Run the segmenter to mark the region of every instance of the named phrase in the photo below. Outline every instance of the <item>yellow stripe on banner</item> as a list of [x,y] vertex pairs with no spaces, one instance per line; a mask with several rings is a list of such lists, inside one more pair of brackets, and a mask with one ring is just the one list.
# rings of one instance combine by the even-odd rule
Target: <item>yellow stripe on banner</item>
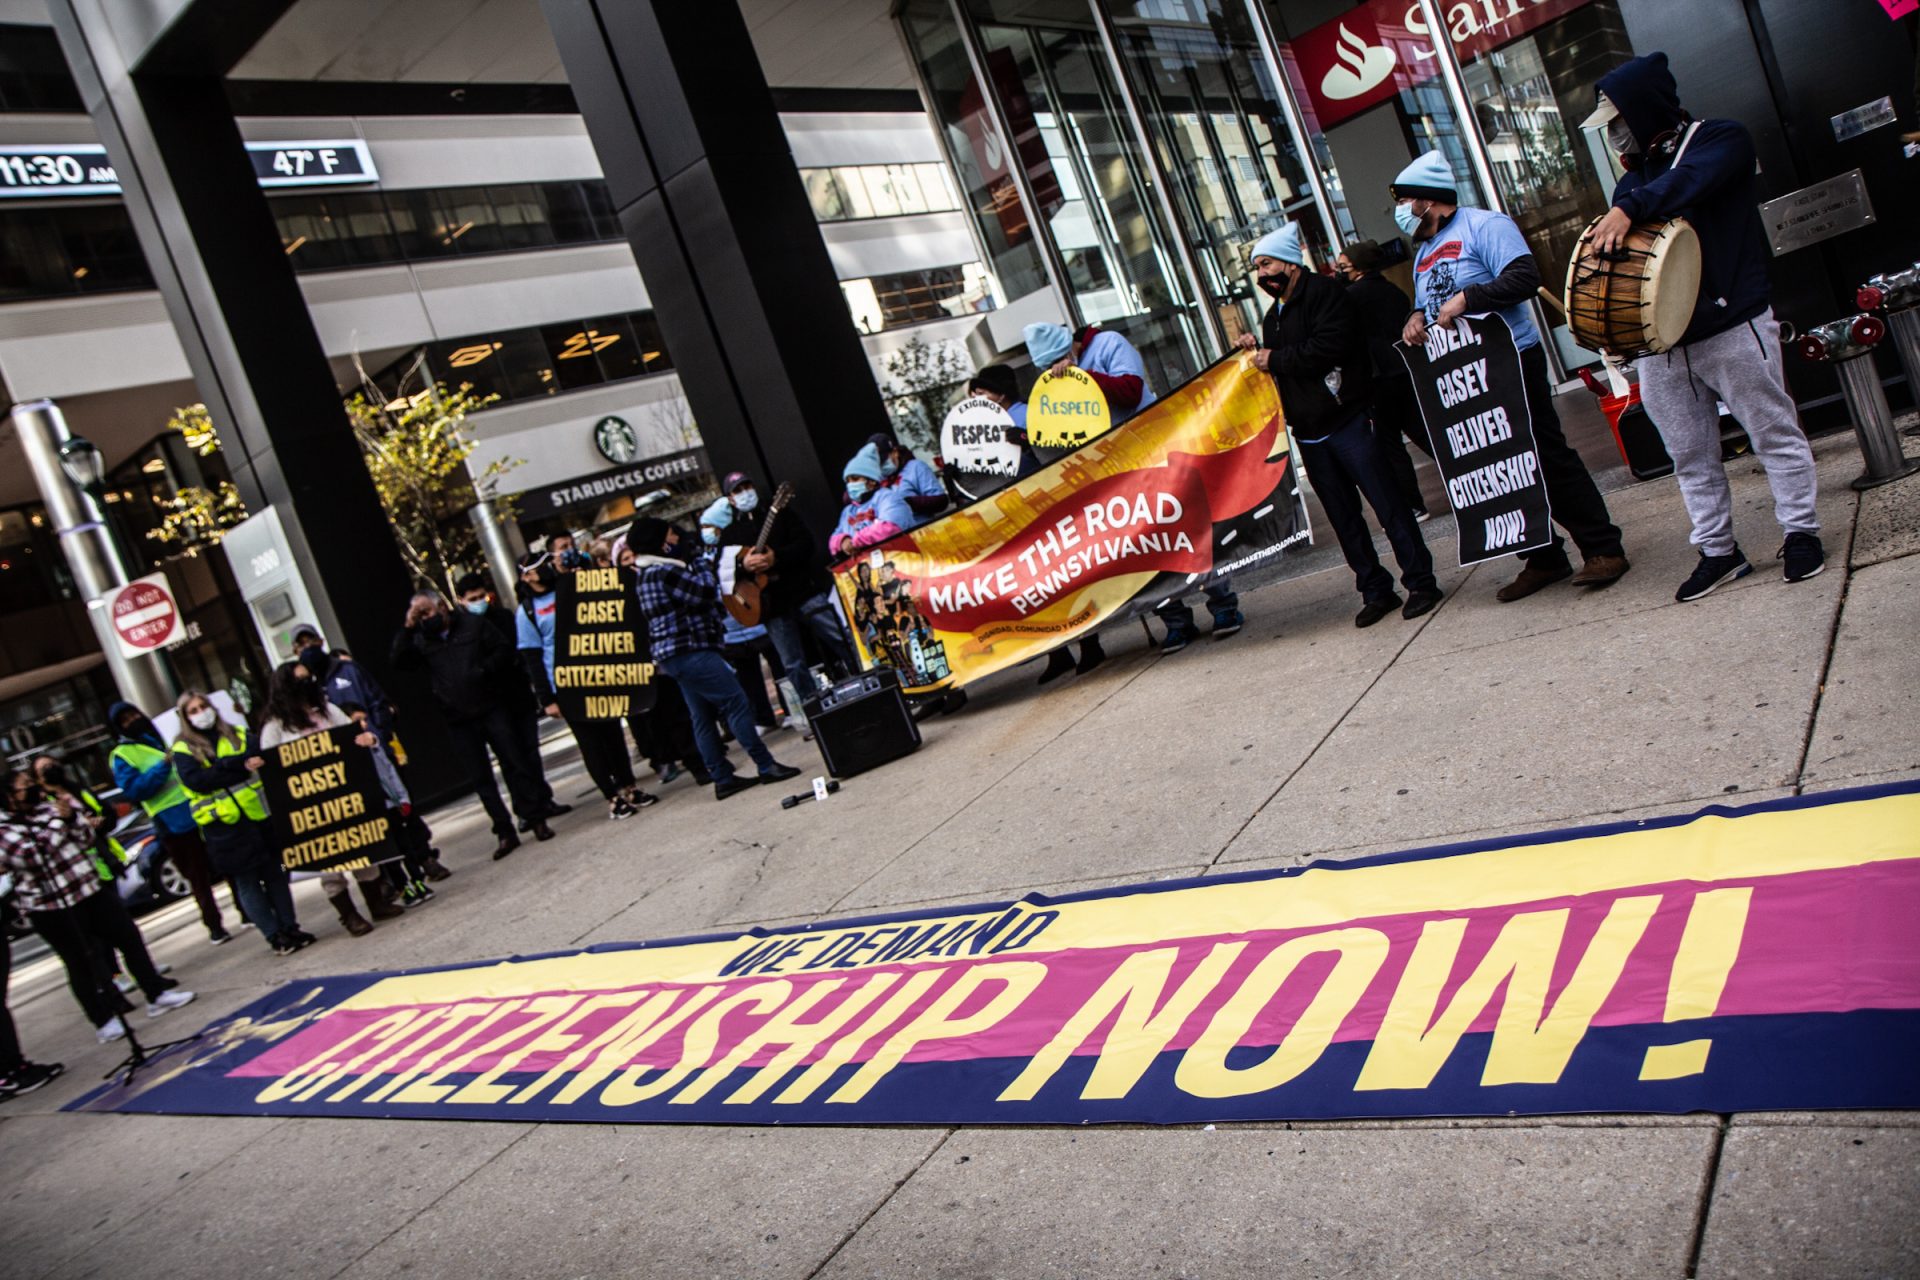
[[[1039,952],[1145,945],[1192,937],[1335,927],[1357,919],[1484,910],[1569,896],[1618,893],[1657,883],[1743,881],[1920,857],[1920,794],[1905,794],[1783,811],[1769,810],[1736,817],[1708,816],[1683,825],[1346,870],[1310,867],[1298,876],[1108,897],[1062,904],[1035,949]],[[358,1009],[710,980],[752,940],[744,935],[718,941],[500,963],[494,966],[398,976],[374,984],[339,1006]]]

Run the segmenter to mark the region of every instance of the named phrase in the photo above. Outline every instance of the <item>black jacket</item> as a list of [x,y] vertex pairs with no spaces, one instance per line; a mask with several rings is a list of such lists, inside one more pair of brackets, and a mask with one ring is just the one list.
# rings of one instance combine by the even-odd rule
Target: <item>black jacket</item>
[[1362,276],[1344,289],[1345,295],[1355,310],[1372,360],[1372,377],[1375,382],[1408,378],[1407,369],[1395,347],[1399,341],[1406,321],[1412,311],[1411,301],[1396,284],[1376,271]]
[[[1638,169],[1623,174],[1611,201],[1637,223],[1685,217],[1698,235],[1702,260],[1698,301],[1682,342],[1689,344],[1735,327],[1762,313],[1769,306],[1771,254],[1760,214],[1755,147],[1747,128],[1732,120],[1704,120],[1694,132],[1677,167],[1666,149],[1640,156]],[[1656,53],[1631,60],[1600,79],[1598,87],[1616,105],[1643,149],[1659,139],[1684,137],[1691,119],[1681,106],[1665,54]]]
[[501,706],[511,706],[523,700],[513,647],[503,638],[499,629],[485,618],[460,611],[451,612],[446,632],[436,636],[421,628],[404,628],[395,635],[391,657],[397,670],[427,670],[433,694],[447,718],[456,722],[477,718]]
[[[1328,278],[1310,272],[1302,275],[1285,302],[1270,309],[1263,320],[1262,346],[1270,352],[1269,371],[1277,386],[1288,425],[1296,437],[1316,438],[1328,434],[1369,402],[1372,362],[1357,310],[1347,299],[1347,292]],[[1329,374],[1340,373],[1338,395],[1326,385]]]
[[[798,512],[789,505],[775,518],[768,539],[768,548],[775,556],[774,576],[762,594],[763,618],[797,615],[802,602],[830,588],[831,583],[820,547]],[[747,547],[754,545],[765,517],[757,513],[737,514],[732,524],[721,533],[721,545]]]

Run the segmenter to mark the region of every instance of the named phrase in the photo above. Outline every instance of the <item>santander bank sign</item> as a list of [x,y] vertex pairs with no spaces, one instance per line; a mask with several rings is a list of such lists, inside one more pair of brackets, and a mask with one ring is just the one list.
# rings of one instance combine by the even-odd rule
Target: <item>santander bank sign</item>
[[[1317,125],[1324,130],[1438,74],[1435,49],[1422,5],[1416,0],[1372,0],[1294,39],[1286,52],[1294,78]],[[1507,43],[1590,0],[1444,0],[1439,7],[1458,57],[1464,62]]]

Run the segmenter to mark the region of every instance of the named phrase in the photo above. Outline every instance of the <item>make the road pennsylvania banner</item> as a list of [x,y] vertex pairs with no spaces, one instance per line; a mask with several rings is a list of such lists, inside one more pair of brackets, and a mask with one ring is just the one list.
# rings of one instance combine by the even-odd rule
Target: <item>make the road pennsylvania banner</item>
[[1297,1118],[1914,1107],[1920,1099],[1920,783],[1906,783],[1665,819],[1257,873],[397,973],[291,981],[147,1068],[129,1091],[112,1085],[69,1108],[173,1113],[759,1124],[1160,1123]]
[[1287,549],[1310,538],[1274,382],[1244,354],[1223,360],[1130,419],[1056,461],[969,506],[866,550],[835,567],[836,586],[866,663],[896,668],[909,690],[959,685],[1018,663],[1231,574],[1252,582]]

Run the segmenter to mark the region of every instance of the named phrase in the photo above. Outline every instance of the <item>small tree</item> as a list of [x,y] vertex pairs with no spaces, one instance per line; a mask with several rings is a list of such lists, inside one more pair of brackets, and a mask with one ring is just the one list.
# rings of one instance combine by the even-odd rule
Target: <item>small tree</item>
[[467,418],[499,399],[497,394],[477,395],[469,382],[451,390],[439,381],[411,395],[402,394],[390,400],[367,379],[363,386],[346,405],[348,418],[405,560],[416,581],[450,593],[459,573],[482,560],[477,533],[465,515],[479,500],[496,497],[499,479],[521,463],[516,459],[494,460],[476,477],[466,465],[476,446]]
[[[246,519],[249,514],[235,486],[229,480],[220,480],[211,488],[189,485],[157,504],[163,512],[162,523],[146,532],[147,538],[184,551],[218,544],[226,531]],[[198,457],[211,457],[221,452],[221,444],[207,408],[203,403],[176,409],[167,424]]]
[[881,389],[898,434],[920,452],[937,453],[939,429],[955,392],[971,374],[971,366],[951,343],[930,344],[918,334],[900,348],[881,359],[887,377]]

